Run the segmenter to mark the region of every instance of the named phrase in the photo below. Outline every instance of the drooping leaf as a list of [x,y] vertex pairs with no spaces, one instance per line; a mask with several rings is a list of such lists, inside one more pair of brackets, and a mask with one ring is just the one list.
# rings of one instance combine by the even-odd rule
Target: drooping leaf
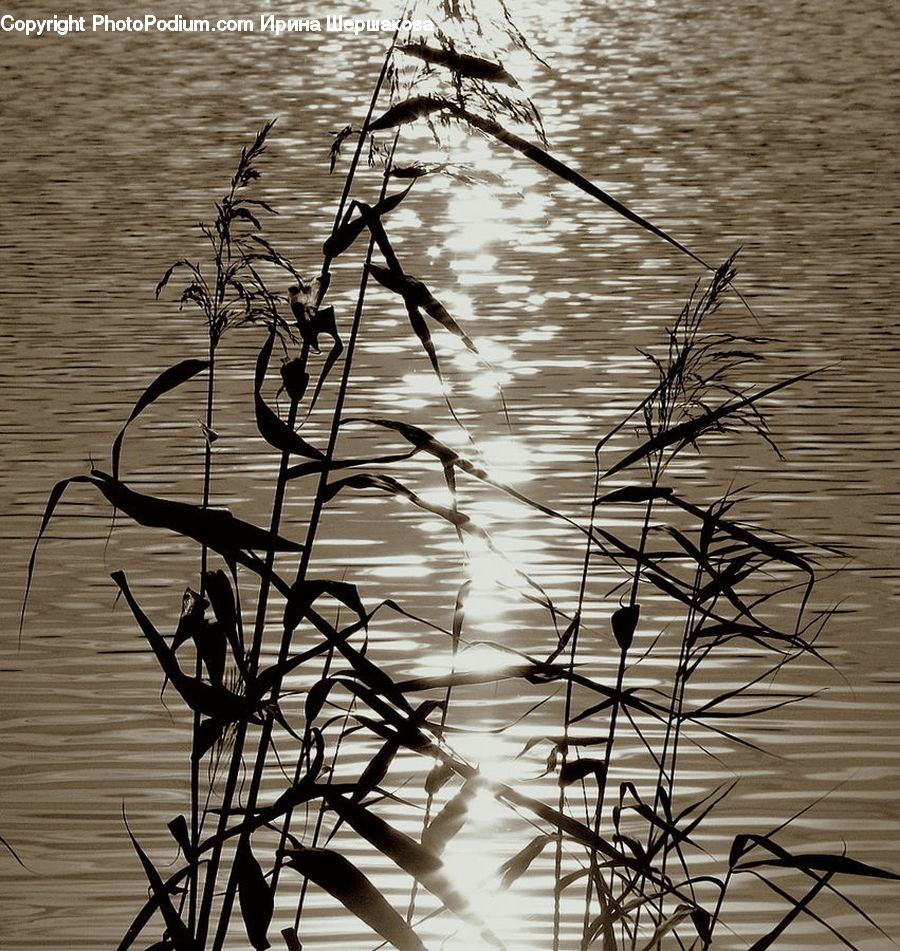
[[239,905],[249,941],[256,951],[267,951],[271,946],[267,934],[274,911],[274,895],[253,852],[247,837],[242,837],[235,854],[234,867],[237,883]]
[[98,470],[92,470],[91,477],[75,477],[81,481],[88,481],[95,485],[111,504],[142,525],[167,529],[180,535],[192,538],[227,557],[241,550],[300,552],[303,546],[238,518],[226,509],[213,509],[143,494],[131,489],[124,483]]
[[445,100],[439,108],[444,108],[473,127],[503,143],[607,206],[623,217],[667,242],[709,270],[714,269],[698,256],[664,231],[641,216],[595,185],[579,173],[538,146],[507,130],[492,119],[476,115],[453,103]]
[[301,331],[309,345],[316,353],[321,352],[319,340],[322,335],[329,337],[332,342],[321,366],[310,402],[310,412],[315,407],[322,389],[331,371],[344,349],[344,346],[337,327],[335,311],[332,306],[318,308],[307,325],[301,327]]
[[319,597],[328,595],[349,608],[359,619],[362,627],[367,627],[369,616],[361,600],[357,586],[351,583],[328,579],[305,578],[291,586],[291,594],[285,607],[284,624],[293,630],[307,614],[308,610]]
[[343,904],[347,909],[400,951],[427,951],[425,946],[408,924],[388,902],[367,876],[342,855],[334,851],[320,848],[308,848],[300,850],[287,850],[283,853],[285,864],[307,877]]
[[115,438],[112,449],[112,470],[114,478],[118,478],[121,448],[126,430],[132,421],[161,396],[191,379],[209,367],[209,360],[187,359],[176,364],[161,373],[144,391],[136,402],[128,419]]
[[422,845],[437,855],[441,855],[446,845],[465,825],[470,805],[481,785],[479,780],[471,779],[466,781],[457,793],[451,798],[423,831],[421,838]]
[[432,65],[442,66],[460,75],[476,79],[510,85],[518,85],[514,77],[505,70],[502,65],[475,56],[459,53],[452,49],[448,49],[429,47],[423,43],[398,45],[397,49],[406,54],[412,56]]
[[395,479],[389,476],[362,473],[329,483],[324,494],[325,501],[329,501],[345,487],[360,489],[373,488],[407,499],[419,508],[437,515],[455,526],[459,530],[487,539],[486,533],[481,529],[467,516],[456,510],[430,503]]
[[329,805],[359,834],[437,897],[447,908],[463,919],[479,927],[482,935],[488,942],[498,945],[498,939],[487,929],[474,912],[467,901],[453,886],[443,873],[441,860],[433,851],[391,826],[371,811],[334,792],[326,791],[325,798]]
[[560,786],[567,786],[581,780],[590,775],[594,775],[600,788],[605,780],[607,765],[604,760],[593,758],[581,758],[567,761],[560,770],[559,781]]
[[165,674],[190,708],[208,717],[214,721],[233,722],[251,714],[252,710],[246,699],[219,685],[208,683],[200,678],[188,676],[183,672],[173,651],[137,603],[128,585],[124,572],[115,572],[111,576],[118,586]]
[[558,836],[554,834],[542,834],[537,836],[522,849],[503,864],[498,871],[501,873],[499,888],[504,890],[509,888],[512,884],[526,872],[531,865],[540,855],[548,844],[557,840]]
[[243,647],[240,636],[240,620],[238,616],[236,598],[230,581],[224,570],[208,571],[203,577],[203,587],[212,607],[215,618],[225,640],[231,647],[235,661],[243,671]]
[[296,453],[307,458],[320,460],[324,458],[324,454],[305,440],[270,408],[262,396],[261,390],[265,377],[275,340],[275,334],[271,333],[261,349],[257,360],[254,389],[254,398],[257,429],[268,444],[284,453]]
[[423,310],[437,322],[461,341],[473,353],[479,353],[476,345],[434,295],[423,281],[396,269],[385,268],[370,262],[369,271],[382,286],[402,296],[408,307]]
[[426,96],[415,96],[393,106],[367,126],[367,132],[378,131],[409,123],[419,118],[441,110],[447,108],[447,101],[436,97]]
[[[336,258],[350,247],[356,240],[367,226],[367,218],[363,214],[342,223],[326,241],[323,246],[323,253],[328,258]],[[411,185],[402,191],[386,197],[367,210],[369,215],[378,219],[394,210],[409,193]]]
[[29,559],[26,574],[26,581],[20,614],[18,633],[20,640],[22,634],[30,591],[32,584],[38,549],[41,540],[57,506],[65,491],[71,483],[89,483],[93,480],[86,476],[75,476],[57,482],[52,488],[42,516],[41,521]]
[[499,798],[526,809],[583,845],[605,856],[620,865],[640,871],[641,869],[633,858],[620,850],[585,824],[532,797],[527,796],[506,784],[496,784],[496,794]]
[[172,903],[171,897],[155,867],[133,835],[126,820],[125,823],[126,831],[138,856],[157,904],[165,922],[166,928],[174,951],[200,951],[199,945],[194,939]]

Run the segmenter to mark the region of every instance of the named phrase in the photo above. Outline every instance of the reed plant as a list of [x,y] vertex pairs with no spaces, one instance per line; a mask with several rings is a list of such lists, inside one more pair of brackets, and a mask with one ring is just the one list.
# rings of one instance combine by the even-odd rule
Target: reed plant
[[[766,833],[736,833],[717,867],[704,848],[703,828],[730,786],[692,792],[682,781],[686,745],[699,750],[711,738],[752,746],[740,731],[742,721],[801,701],[809,694],[777,686],[782,671],[799,660],[826,663],[816,644],[830,613],[813,608],[817,549],[740,521],[737,497],[690,496],[673,476],[682,455],[740,430],[768,440],[765,400],[802,377],[759,388],[747,383],[763,339],[722,329],[719,308],[742,309],[733,257],[716,267],[551,154],[535,107],[500,60],[466,3],[445,4],[443,26],[426,39],[395,35],[360,125],[343,128],[332,147],[332,169],[352,143],[340,199],[318,268],[306,277],[265,236],[263,223],[275,210],[255,192],[272,122],[245,148],[205,235],[209,260],[179,260],[162,276],[158,295],[184,277],[178,300],[200,308],[208,330],[208,352],[166,369],[144,390],[112,446],[110,467],[60,481],[51,491],[27,574],[30,588],[39,543],[67,487],[91,484],[114,510],[148,528],[168,530],[198,545],[198,579],[188,579],[180,618],[150,618],[123,571],[112,574],[120,594],[191,724],[190,799],[168,826],[181,861],[165,875],[125,824],[150,890],[118,946],[190,951],[270,947],[277,930],[289,951],[316,945],[308,931],[310,891],[325,892],[349,917],[335,932],[355,933],[354,919],[399,951],[422,951],[436,919],[453,919],[484,947],[506,946],[446,870],[442,856],[485,794],[531,831],[527,843],[496,870],[496,889],[519,889],[530,875],[546,883],[542,948],[707,949],[723,944],[733,890],[751,876],[772,894],[771,917],[746,947],[770,949],[799,916],[810,917],[835,941],[854,946],[812,908],[820,892],[836,896],[877,926],[838,886],[844,876],[897,880],[898,876],[845,855],[796,852],[783,843],[784,824]],[[414,421],[347,413],[360,330],[369,311],[399,303],[458,423],[441,360],[440,333],[481,358],[477,342],[393,245],[389,218],[424,176],[464,177],[451,161],[427,163],[405,150],[403,134],[413,123],[484,137],[581,192],[602,214],[614,212],[696,262],[704,271],[658,348],[644,353],[658,379],[644,399],[593,446],[594,484],[579,513],[525,494]],[[463,665],[469,583],[463,576],[442,624],[391,598],[369,604],[352,578],[323,576],[316,570],[320,529],[336,499],[360,492],[386,495],[455,534],[463,563],[477,551],[501,554],[491,535],[464,510],[462,483],[486,485],[572,536],[578,596],[558,604],[532,572],[513,565],[511,590],[540,613],[554,647],[517,642],[491,670]],[[240,327],[259,336],[249,407],[260,435],[277,457],[268,525],[257,525],[215,505],[216,352],[224,333]],[[123,478],[121,461],[127,426],[168,392],[206,373],[204,469],[199,500],[174,500],[136,491]],[[511,682],[529,710],[519,724],[556,708],[559,728],[530,736],[520,755],[545,759],[542,779],[559,790],[549,802],[522,784],[493,779],[462,753],[452,709],[460,690]],[[399,677],[376,659],[369,633],[384,619],[447,636],[448,674]],[[355,302],[346,314],[329,301],[333,264],[357,267]],[[414,457],[434,469],[448,490],[442,503],[412,487],[406,474]],[[719,691],[704,673],[716,662],[747,668],[741,686]],[[383,859],[409,882],[401,902],[380,883]],[[494,26],[508,46],[528,47],[501,7]],[[399,762],[415,762],[413,792],[396,781]],[[366,161],[383,171],[376,192],[361,171]],[[301,523],[284,518],[288,499],[304,507]],[[667,667],[648,687],[643,671],[653,662]],[[371,455],[371,440],[393,445]],[[311,437],[308,420],[326,420]]]

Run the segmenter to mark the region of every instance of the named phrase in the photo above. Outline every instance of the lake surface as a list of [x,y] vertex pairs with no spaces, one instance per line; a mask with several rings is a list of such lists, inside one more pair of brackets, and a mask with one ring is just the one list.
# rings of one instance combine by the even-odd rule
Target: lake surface
[[[22,644],[15,634],[29,553],[52,483],[106,464],[109,445],[145,384],[176,359],[205,356],[205,329],[199,317],[152,292],[172,260],[201,253],[195,222],[209,218],[241,148],[266,119],[279,116],[258,191],[282,213],[268,232],[302,272],[315,271],[343,180],[326,169],[331,132],[362,118],[384,48],[378,35],[94,34],[32,38],[6,33],[2,45],[2,381],[0,467],[3,560],[1,833],[32,872],[0,852],[0,948],[113,948],[146,895],[141,871],[121,824],[124,801],[130,826],[164,869],[176,857],[164,824],[185,807],[188,724],[172,689],[160,699],[161,678],[108,574],[123,567],[148,613],[172,617],[197,569],[193,547],[118,520],[111,535],[108,511],[88,486],[72,487],[42,546]],[[788,830],[798,851],[839,852],[899,871],[900,505],[900,343],[898,339],[898,12],[888,0],[719,4],[707,0],[526,3],[513,5],[521,26],[553,69],[520,63],[555,153],[713,263],[739,248],[739,286],[757,315],[732,302],[717,317],[730,330],[770,339],[743,382],[761,384],[822,368],[769,402],[772,435],[784,458],[750,436],[713,439],[672,473],[681,491],[702,503],[739,489],[741,518],[811,541],[848,547],[849,559],[824,558],[816,606],[841,608],[820,636],[826,664],[789,667],[776,688],[821,691],[808,701],[755,720],[746,736],[769,754],[714,739],[715,759],[686,753],[687,795],[741,777],[703,844],[725,851],[735,830],[765,832],[824,796]],[[488,184],[463,185],[438,176],[420,181],[388,222],[405,268],[426,278],[495,368],[493,377],[445,338],[440,340],[456,406],[493,472],[543,503],[585,520],[592,496],[592,447],[653,385],[652,369],[635,348],[658,346],[700,273],[697,264],[500,147],[470,136],[452,155],[491,176]],[[392,498],[343,494],[323,526],[316,556],[318,573],[355,581],[368,604],[388,596],[446,627],[464,571],[453,530]],[[377,289],[365,316],[347,413],[404,419],[464,447],[403,314],[389,295]],[[213,500],[264,524],[277,461],[258,438],[246,407],[262,330],[240,327],[223,339]],[[200,494],[203,383],[197,380],[148,411],[127,440],[122,471],[142,491],[191,500]],[[459,504],[570,611],[580,575],[580,536],[487,488],[465,483]],[[545,655],[556,641],[539,611],[489,578],[467,615],[465,636]],[[447,867],[490,873],[530,837],[509,815],[483,808],[452,845]],[[373,651],[398,679],[448,667],[447,637],[393,620],[373,626]],[[511,951],[548,949],[547,881],[526,881],[486,910]],[[460,739],[467,755],[505,777],[540,774],[540,755],[513,762],[527,736],[559,729],[559,700],[500,738]],[[503,686],[464,690],[454,702],[455,724],[482,731],[517,720],[530,700]],[[378,942],[319,899],[303,947],[371,948]],[[772,918],[772,908],[749,892],[717,948],[746,948]],[[900,936],[897,888],[861,882],[846,887],[889,935]],[[830,918],[860,949],[885,949],[887,939],[840,904]],[[779,940],[779,950],[837,947],[837,939],[806,918]],[[441,474],[416,458],[392,473],[425,494],[440,491]],[[337,268],[334,300],[343,321],[352,307],[353,267]],[[421,802],[421,760],[400,763],[399,793]],[[354,452],[393,452],[398,441],[357,432]],[[743,672],[723,662],[709,671],[710,689],[727,689]],[[307,507],[291,497],[284,518],[301,538]],[[615,672],[607,642],[598,642],[592,670]],[[661,684],[665,666],[648,660],[638,671],[648,684]],[[400,148],[409,162],[432,146],[423,134]],[[211,10],[165,4],[171,15],[212,16]],[[308,424],[309,439],[322,437],[325,404]],[[389,878],[390,896],[405,908],[405,884]],[[528,790],[553,801],[554,785],[546,779]],[[374,170],[360,184],[370,199],[381,176]],[[428,939],[453,930],[438,918]],[[495,383],[501,384],[511,423],[505,421]],[[477,947],[459,936],[447,948]]]

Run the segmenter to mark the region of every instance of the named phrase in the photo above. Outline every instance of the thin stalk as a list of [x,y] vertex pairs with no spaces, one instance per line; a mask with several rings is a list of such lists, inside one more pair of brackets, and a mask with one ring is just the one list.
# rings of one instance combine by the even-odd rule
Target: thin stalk
[[[246,734],[246,724],[242,723],[237,728],[229,773],[223,798],[223,807],[220,820],[220,833],[225,828],[230,805],[233,800],[242,766],[242,757]],[[253,644],[251,655],[258,658],[265,625],[270,570],[274,562],[274,552],[267,552],[266,564],[267,570],[261,582]],[[205,943],[221,852],[221,843],[215,849],[209,865],[200,924],[201,932],[198,936],[201,946]],[[361,157],[364,138],[361,134],[345,180],[335,217],[332,231],[336,230],[340,222]],[[258,748],[264,760],[261,766],[258,757],[251,781],[251,793],[254,806],[268,747],[273,718],[268,714],[261,731]],[[290,453],[284,452],[282,458],[273,506],[272,531],[277,533],[285,489]],[[220,947],[226,933],[234,896],[235,881],[232,869],[226,890],[214,947]],[[369,125],[386,76],[390,57],[396,37],[396,33],[384,61],[371,98],[364,125]],[[318,499],[327,475],[328,462],[332,457],[340,415],[336,407],[324,468],[317,493]],[[309,551],[315,532],[311,518],[304,553]],[[293,428],[296,422],[297,405],[292,401],[288,424]],[[322,266],[322,288],[332,260],[326,256]],[[279,658],[285,658],[289,645],[289,638],[283,638]],[[351,339],[345,359],[345,371],[350,366],[353,344]],[[302,570],[305,574],[305,565],[301,557]],[[304,342],[304,353],[309,352]],[[274,687],[273,696],[278,692]]]
[[[620,704],[618,699],[623,688],[627,657],[627,649],[621,649],[617,670],[615,691],[616,695],[610,710],[608,732],[604,755],[605,771],[602,783],[598,784],[598,795],[594,814],[593,827],[595,835],[599,836],[602,826],[602,819],[609,779],[610,769],[614,749]],[[628,605],[631,609],[636,606],[642,570],[643,557],[646,549],[654,499],[650,499],[645,509],[632,581],[629,596]],[[599,874],[596,852],[590,855],[591,871],[587,879],[582,937],[582,949],[588,945],[591,916],[590,912],[593,895],[594,874]],[[657,488],[662,467],[662,458],[659,457],[652,472],[651,482],[653,489]],[[610,890],[614,884],[615,868],[610,868]],[[599,482],[599,452],[597,456]]]
[[[207,382],[205,425],[206,425],[202,498],[202,508],[208,508],[211,495],[212,461],[212,448],[209,434],[213,429],[215,381],[215,366],[216,344],[210,335],[208,356],[209,362]],[[200,798],[200,758],[193,754],[197,747],[201,718],[200,712],[194,709],[192,727],[192,749],[190,779],[190,841],[195,851],[200,841],[201,826],[199,802]],[[188,907],[188,926],[190,933],[195,933],[198,895],[198,868],[194,867],[189,878]],[[204,581],[208,568],[208,548],[205,544],[201,546],[200,595],[204,595]],[[195,675],[199,680],[202,676],[202,661],[198,650],[195,661]]]
[[[370,235],[363,272],[361,276],[356,305],[344,359],[343,369],[333,410],[329,437],[309,519],[304,547],[300,555],[296,576],[296,583],[302,583],[306,576],[324,507],[324,500],[331,468],[335,453],[341,420],[348,390],[356,344],[358,339],[368,281],[368,268],[374,249],[374,236]],[[261,731],[255,762],[246,799],[246,808],[249,814],[255,807],[268,753],[274,717],[270,712],[266,717]],[[214,951],[220,951],[225,939],[236,890],[235,870],[232,866],[224,895],[217,933],[212,947]],[[284,662],[289,654],[294,630],[285,626],[278,654],[278,663]],[[386,70],[384,66],[370,108],[372,112]],[[272,689],[272,698],[277,697],[278,685]],[[242,835],[242,841],[250,837],[246,830]],[[382,195],[386,189],[386,177],[382,187]],[[361,149],[354,158],[357,162]],[[285,821],[290,822],[290,811]]]
[[[261,579],[253,636],[250,651],[247,657],[247,676],[250,681],[257,672],[264,634],[271,574],[274,564],[274,551],[270,550],[266,552],[264,573]],[[246,724],[242,723],[236,728],[229,772],[222,798],[222,807],[217,833],[220,840],[225,830],[241,770],[243,749],[246,736]],[[213,850],[207,868],[203,910],[198,940],[201,944],[205,943],[213,895],[224,842],[220,841]],[[273,500],[270,522],[270,530],[274,536],[279,533],[287,480],[286,474],[290,464],[290,451],[282,452]],[[286,424],[293,429],[296,422],[299,402],[292,398]],[[308,354],[308,344],[303,343],[300,359],[304,360]]]
[[[585,545],[577,603],[576,616],[569,653],[564,706],[563,729],[563,741],[560,758],[561,769],[565,768],[568,752],[568,741],[573,699],[573,675],[577,657],[581,618],[585,599],[590,568],[591,546],[596,518],[596,506],[592,504],[589,522],[588,536]],[[557,886],[554,890],[553,938],[553,951],[559,951],[561,924],[561,893]],[[554,858],[554,881],[558,884],[562,876],[562,834],[555,843]],[[595,467],[592,499],[598,497],[601,474],[598,447],[595,453]],[[564,787],[561,783],[558,799],[558,812],[564,813],[566,800]]]
[[[368,271],[364,270],[361,280],[357,304],[347,348],[343,372],[333,412],[331,431],[308,525],[305,545],[301,554],[296,577],[297,583],[301,583],[305,578],[324,506],[324,495],[331,464],[333,460],[343,406],[347,391],[355,346],[362,315]],[[245,808],[249,815],[255,809],[269,748],[274,717],[269,712],[265,718],[260,735],[255,762],[246,798]],[[237,884],[235,870],[232,865],[223,898],[218,927],[211,951],[221,951],[227,932]],[[286,625],[281,641],[277,662],[282,664],[289,655],[293,632],[290,627]],[[367,265],[374,246],[374,239],[370,238]],[[245,830],[241,835],[242,842],[249,838],[249,831]],[[278,686],[272,688],[273,699],[277,696]]]

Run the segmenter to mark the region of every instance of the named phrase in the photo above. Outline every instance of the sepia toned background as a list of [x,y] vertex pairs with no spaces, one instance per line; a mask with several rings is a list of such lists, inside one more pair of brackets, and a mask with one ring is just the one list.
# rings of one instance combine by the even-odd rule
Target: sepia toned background
[[[387,38],[330,34],[88,35],[0,38],[2,244],[0,458],[2,545],[0,832],[31,871],[0,850],[0,947],[93,949],[114,946],[146,891],[121,821],[124,801],[132,828],[163,850],[165,821],[183,808],[185,724],[160,698],[158,676],[108,575],[124,564],[153,607],[179,605],[191,549],[119,521],[109,537],[109,513],[87,487],[74,488],[44,542],[22,642],[16,637],[26,563],[52,483],[106,463],[106,449],[148,380],[177,359],[205,354],[205,326],[152,291],[169,263],[199,248],[196,228],[226,185],[237,153],[266,119],[278,117],[259,190],[282,213],[270,231],[302,272],[316,267],[342,180],[328,176],[329,134],[362,117]],[[821,638],[828,666],[791,671],[813,700],[757,722],[751,737],[772,754],[717,746],[728,776],[742,777],[723,822],[765,830],[824,795],[795,825],[810,851],[841,851],[877,865],[900,869],[897,616],[900,585],[898,261],[898,12],[888,0],[839,3],[775,2],[525,0],[512,4],[520,26],[553,70],[528,60],[519,63],[556,153],[712,262],[739,248],[739,285],[755,311],[729,310],[737,330],[769,339],[755,381],[768,382],[816,368],[822,371],[771,402],[772,434],[784,457],[747,438],[717,443],[677,475],[703,498],[740,490],[743,517],[803,538],[847,547],[849,559],[825,558],[818,604],[841,607]],[[421,182],[391,220],[397,249],[428,272],[499,374],[487,380],[457,354],[451,371],[467,423],[496,470],[540,500],[576,515],[591,491],[591,447],[653,380],[637,349],[658,342],[699,275],[693,262],[485,142],[465,140],[455,156],[484,170],[484,183],[461,187],[440,178]],[[350,570],[367,598],[409,598],[437,613],[460,582],[454,539],[381,499],[344,501],[328,525],[322,557],[335,572]],[[352,413],[387,417],[402,407],[413,423],[448,432],[453,424],[395,308],[378,297],[363,332]],[[266,510],[272,460],[237,408],[251,390],[247,359],[259,346],[262,331],[242,328],[228,337],[223,357],[225,406],[213,496],[249,519]],[[203,448],[196,383],[165,402],[131,435],[124,461],[127,477],[143,490],[186,499],[199,490]],[[564,600],[572,591],[572,540],[519,508],[473,492],[470,509]],[[543,644],[523,611],[493,593],[472,620],[472,634],[529,650]],[[895,890],[848,889],[889,933],[900,936]],[[166,3],[153,5],[158,15],[257,16],[268,4],[224,10]],[[517,951],[541,948],[525,904],[508,910]],[[339,930],[323,909],[318,925],[324,947],[375,947]],[[782,939],[785,951],[824,947],[821,931],[807,921]],[[885,949],[885,937],[847,915],[847,933],[865,951]],[[396,645],[395,669],[415,672],[420,664]],[[479,697],[470,710],[473,726],[495,716]],[[471,848],[503,835],[486,819]],[[495,381],[501,382],[512,426],[503,419]],[[699,786],[722,778],[697,766]],[[747,907],[741,925],[752,934],[755,909]],[[36,6],[16,15],[52,15]]]

